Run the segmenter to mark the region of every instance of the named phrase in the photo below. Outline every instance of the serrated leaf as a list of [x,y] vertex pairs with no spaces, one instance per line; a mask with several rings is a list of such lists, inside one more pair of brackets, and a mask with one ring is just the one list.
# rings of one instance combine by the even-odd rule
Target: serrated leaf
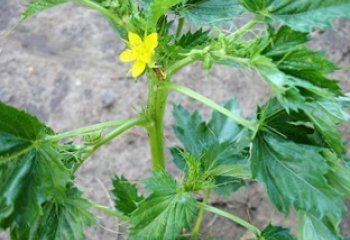
[[[280,71],[295,78],[293,80],[299,79],[295,85],[306,88],[311,88],[313,85],[319,88],[326,89],[337,95],[341,93],[340,88],[337,81],[328,79],[325,75],[334,71],[338,68],[321,53],[308,49],[305,45],[308,41],[308,35],[305,33],[295,31],[286,26],[284,26],[276,30],[270,27],[268,36],[263,40],[262,44],[263,50],[262,54],[272,59]],[[302,83],[300,80],[309,82],[309,84]],[[314,91],[317,89],[313,86]]]
[[209,25],[219,25],[233,20],[234,17],[239,15],[243,12],[243,8],[240,5],[238,0],[191,0],[193,1],[188,1],[182,9],[180,9],[179,14],[185,16],[188,21],[193,24],[198,26]]
[[339,223],[335,223],[334,218],[328,216],[322,219],[323,218],[316,217],[311,214],[301,211],[298,214],[298,240],[311,240],[309,239],[317,240],[343,240],[338,231],[338,227]]
[[[174,126],[174,132],[185,148],[177,147],[171,149],[174,161],[176,165],[187,173],[188,178],[185,185],[192,186],[197,190],[209,184],[214,180],[215,191],[228,195],[228,190],[236,190],[245,183],[239,177],[246,179],[250,177],[247,161],[247,152],[245,150],[249,143],[249,133],[221,114],[214,112],[209,123],[204,122],[198,112],[191,114],[181,106],[175,106],[173,112],[176,123]],[[226,102],[225,107],[233,111],[238,112],[238,103],[234,100]],[[194,169],[194,165],[188,161],[193,157],[199,164],[199,170]],[[188,152],[191,158],[186,158]]]
[[312,102],[308,102],[304,104],[302,108],[304,112],[314,124],[316,129],[321,133],[325,141],[332,149],[339,154],[341,154],[345,151],[345,147],[342,141],[342,137],[337,128],[337,125],[346,121],[349,119],[348,114],[344,112],[342,108],[336,100],[330,99],[321,100]]
[[316,143],[312,141],[311,135],[315,133],[314,127],[313,129],[312,124],[308,123],[309,119],[304,115],[300,113],[296,112],[287,112],[281,103],[275,98],[268,101],[263,107],[258,109],[258,118],[260,122],[260,130],[281,136],[286,139],[292,140],[297,143],[314,145]]
[[131,226],[130,239],[142,239],[146,240],[165,239],[171,240],[177,238],[182,228],[188,228],[192,223],[193,219],[196,214],[196,201],[191,192],[185,192],[176,182],[172,177],[165,173],[157,173],[146,181],[146,186],[153,191],[151,195],[142,202],[138,208],[131,215]]
[[112,191],[116,199],[115,200],[115,207],[119,210],[126,215],[128,215],[134,211],[137,207],[140,202],[144,199],[144,197],[138,195],[136,185],[131,183],[126,179],[122,176],[120,178],[116,176],[113,180],[113,189]]
[[318,216],[324,216],[325,214],[332,213],[337,216],[341,216],[344,206],[342,199],[338,192],[331,188],[327,182],[325,176],[329,170],[328,164],[320,153],[320,149],[310,145],[297,144],[274,135],[260,132],[254,141],[251,156],[251,163],[252,175],[265,183],[270,199],[281,212],[288,214],[292,204],[297,209],[312,212]]
[[261,235],[262,239],[269,240],[296,240],[296,239],[290,232],[290,230],[279,226],[275,226],[270,224],[261,232]]
[[176,40],[176,45],[182,48],[192,50],[192,49],[207,43],[210,39],[209,38],[209,32],[207,31],[203,31],[203,29],[201,28],[194,32],[189,31],[182,35],[180,39]]
[[20,223],[30,223],[37,215],[41,214],[41,204],[43,200],[53,198],[57,201],[61,201],[64,197],[66,186],[71,180],[71,173],[62,163],[58,144],[45,141],[45,137],[53,132],[36,118],[27,113],[1,103],[0,104],[0,174],[1,178],[0,185],[0,225],[7,228],[12,221]]
[[29,18],[49,8],[51,8],[64,3],[71,1],[72,0],[31,0],[26,6],[26,8],[24,12],[22,14],[22,18],[25,19]]
[[323,152],[324,157],[328,160],[328,165],[330,166],[330,170],[327,174],[326,177],[329,184],[343,195],[349,197],[350,197],[350,168],[344,162],[340,160],[336,154],[328,150]]
[[89,226],[95,223],[95,218],[89,211],[90,205],[88,201],[82,197],[81,191],[73,187],[68,187],[66,195],[61,203],[47,201],[43,205],[43,214],[37,217],[30,225],[26,227],[14,225],[11,230],[11,239],[18,240],[26,239],[31,240],[41,240],[45,239],[49,240],[64,240],[68,239],[75,240],[81,240],[85,239],[84,234],[84,227]]
[[[288,57],[281,57],[280,61],[273,62],[273,60],[263,56],[257,56],[253,59],[252,64],[257,71],[266,81],[284,107],[288,110],[298,111],[303,105],[307,98],[313,97],[315,96],[321,98],[330,98],[335,97],[335,94],[340,94],[339,89],[337,84],[323,76],[321,71],[317,72],[317,70],[308,70],[305,63],[302,58],[296,60],[294,64],[300,64],[298,69],[297,67],[292,70],[283,68],[284,61],[288,59]],[[314,64],[317,65],[316,60],[312,58],[313,52],[310,52],[309,61],[311,61],[310,65]],[[288,56],[289,52],[285,54]]]
[[350,0],[315,0],[311,1],[297,0],[273,0],[269,1],[265,0],[241,0],[242,5],[246,7],[249,11],[266,16],[274,22],[278,22],[282,24],[287,25],[297,31],[310,32],[315,28],[327,28],[331,26],[331,21],[336,18],[350,18],[350,12],[347,10],[350,9]]

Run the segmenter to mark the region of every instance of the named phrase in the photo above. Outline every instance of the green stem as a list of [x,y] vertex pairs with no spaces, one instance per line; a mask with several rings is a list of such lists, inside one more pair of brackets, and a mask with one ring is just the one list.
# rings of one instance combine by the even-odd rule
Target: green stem
[[176,33],[176,39],[177,39],[181,36],[185,21],[185,18],[184,17],[180,17],[178,24],[178,25]]
[[164,143],[163,140],[163,123],[164,115],[168,93],[168,90],[159,88],[160,79],[159,81],[156,75],[153,71],[149,71],[148,76],[148,102],[147,107],[148,115],[151,120],[151,124],[147,126],[152,158],[153,171],[161,171],[165,169]]
[[237,123],[242,126],[253,131],[257,130],[256,129],[256,124],[245,119],[238,114],[234,112],[232,112],[216,103],[210,99],[206,97],[203,96],[197,92],[194,91],[182,85],[174,83],[168,82],[162,84],[163,88],[171,89],[177,91],[194,99],[208,106],[217,111],[230,118]]
[[251,224],[237,216],[222,210],[206,204],[202,203],[198,203],[198,206],[209,212],[211,212],[218,215],[226,218],[240,225],[253,233],[257,236],[261,236],[261,231],[255,226]]
[[[200,207],[200,210],[195,224],[194,228],[192,232],[192,235],[195,240],[199,239],[199,234],[201,225],[203,220],[204,214],[204,208],[202,207]],[[203,204],[207,204],[209,200],[211,191],[211,189],[208,189],[204,191],[204,197],[202,202]]]
[[239,29],[230,35],[229,38],[233,39],[237,39],[242,37],[245,34],[257,24],[260,22],[257,18],[254,18],[245,25],[243,26]]
[[86,154],[82,160],[74,167],[73,172],[76,172],[83,163],[88,158],[99,148],[109,142],[113,140],[113,139],[121,134],[127,130],[137,125],[142,126],[144,125],[149,121],[143,117],[139,117],[137,118],[131,119],[124,123],[114,130],[112,131],[97,142]]
[[193,58],[189,57],[186,57],[178,61],[172,65],[167,69],[167,74],[169,77],[171,76],[179,70],[188,65],[194,62],[195,60]]
[[115,15],[105,8],[94,2],[90,0],[77,0],[81,3],[89,7],[98,11],[103,15],[115,22],[115,23],[121,27],[122,27],[126,24],[120,18]]
[[110,128],[117,127],[130,120],[131,119],[117,119],[119,120],[110,121],[97,124],[88,126],[58,134],[54,135],[50,135],[45,138],[45,141],[54,141],[77,136],[82,135],[84,135],[98,131],[101,131]]
[[120,212],[105,206],[101,205],[98,203],[94,201],[89,199],[89,203],[95,208],[111,216],[116,217],[126,222],[130,221],[129,220],[129,217],[126,216]]

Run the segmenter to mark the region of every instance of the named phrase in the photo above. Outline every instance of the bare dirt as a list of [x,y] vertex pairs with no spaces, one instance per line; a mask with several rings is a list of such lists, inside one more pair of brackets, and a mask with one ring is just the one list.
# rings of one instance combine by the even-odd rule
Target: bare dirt
[[[128,66],[118,61],[117,56],[124,48],[123,44],[100,15],[83,7],[68,4],[49,10],[14,28],[19,18],[23,3],[19,0],[0,0],[0,100],[12,105],[26,109],[39,117],[58,132],[74,129],[86,125],[122,117],[131,117],[144,105],[146,93],[146,80],[135,81],[127,77]],[[111,205],[111,197],[108,192],[111,187],[111,178],[115,175],[122,175],[137,182],[150,174],[150,158],[147,137],[143,129],[134,128],[99,151],[79,170],[77,183],[87,196],[106,205]],[[175,80],[193,88],[220,103],[233,96],[238,97],[245,116],[254,112],[257,105],[264,103],[270,93],[263,81],[253,74],[220,66],[214,67],[209,76],[204,75],[200,64],[194,64],[177,75]],[[268,202],[262,185],[252,184],[246,189],[242,189],[227,199],[220,197],[213,197],[213,204],[233,212],[261,227],[270,221],[294,227],[295,216],[287,220],[278,214]],[[310,44],[313,48],[325,51],[329,57],[345,69],[335,74],[346,91],[350,91],[350,21],[336,21],[336,27],[339,31],[330,31],[318,32],[314,34],[315,40]],[[232,223],[217,217],[207,215],[202,232],[204,236],[211,236],[221,239],[230,239],[237,240],[252,237],[245,230]],[[99,225],[87,230],[87,239],[92,240],[98,239],[113,240],[126,238],[126,228],[123,224],[98,212]],[[182,96],[171,93],[165,124],[166,145],[171,147],[176,141],[171,129],[172,118],[170,113],[172,103],[180,103],[191,109],[198,108],[207,116],[209,109]],[[342,224],[345,236],[350,237],[350,213]],[[345,137],[349,140],[350,127],[342,127]],[[171,172],[177,173],[167,152]],[[7,234],[2,232],[0,239],[8,239]]]

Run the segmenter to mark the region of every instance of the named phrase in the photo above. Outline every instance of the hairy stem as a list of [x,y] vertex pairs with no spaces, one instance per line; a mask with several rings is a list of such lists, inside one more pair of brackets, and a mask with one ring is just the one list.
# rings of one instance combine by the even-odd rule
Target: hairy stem
[[138,125],[141,126],[145,125],[148,121],[148,120],[141,116],[136,118],[127,121],[114,130],[109,133],[101,139],[94,145],[91,147],[90,151],[88,151],[82,160],[74,167],[73,172],[76,172],[86,159],[90,157],[94,152],[102,146],[113,140],[115,138],[127,130],[133,127]]
[[240,38],[250,30],[257,24],[259,23],[259,20],[256,18],[254,18],[245,25],[240,28],[229,36],[231,39],[235,39]]
[[111,216],[116,217],[126,222],[130,221],[129,220],[129,217],[124,215],[124,214],[120,212],[110,208],[102,205],[94,201],[89,199],[89,203],[95,208]]
[[187,57],[183,58],[184,59],[178,61],[172,65],[167,69],[167,75],[170,76],[171,76],[179,70],[192,63],[195,61],[193,58],[189,57]]
[[261,231],[255,226],[237,216],[222,210],[206,204],[202,203],[198,203],[199,207],[203,208],[205,210],[226,218],[240,225],[248,230],[252,232],[257,236],[261,236]]
[[194,91],[182,85],[177,84],[175,83],[167,82],[162,85],[165,88],[174,90],[190,97],[208,106],[217,111],[230,118],[238,124],[244,127],[253,131],[253,133],[256,129],[256,124],[245,119],[238,114],[230,111],[227,109],[221,106],[210,99],[206,97],[203,96],[197,92]]
[[151,124],[149,124],[147,128],[149,139],[151,151],[152,159],[153,171],[160,171],[165,169],[164,143],[163,140],[163,123],[164,115],[168,93],[168,90],[159,88],[159,84],[160,80],[158,80],[156,75],[153,71],[149,71],[148,76],[148,99],[147,110],[148,116],[151,120]]
[[117,119],[119,120],[110,121],[92,125],[73,130],[58,134],[54,135],[50,135],[45,138],[45,141],[54,141],[72,137],[84,135],[96,132],[97,131],[101,131],[110,128],[118,127],[119,126],[130,120],[131,119]]
[[79,0],[80,3],[98,11],[103,15],[110,19],[118,25],[122,27],[126,24],[118,17],[117,16],[106,9],[98,4],[90,0]]
[[[199,239],[199,234],[200,230],[204,215],[204,208],[202,207],[200,207],[200,209],[194,228],[192,232],[192,235],[195,240]],[[202,203],[207,205],[210,197],[211,189],[207,189],[205,190],[204,191],[204,197]]]

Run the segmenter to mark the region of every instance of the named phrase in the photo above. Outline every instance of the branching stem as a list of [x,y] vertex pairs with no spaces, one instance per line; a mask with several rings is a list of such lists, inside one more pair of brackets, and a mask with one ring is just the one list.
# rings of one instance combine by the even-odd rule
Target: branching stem
[[147,110],[148,116],[151,120],[151,124],[148,125],[147,130],[148,134],[152,158],[153,171],[161,171],[165,169],[164,143],[163,140],[164,136],[163,129],[163,123],[164,115],[168,93],[168,90],[159,88],[160,81],[166,81],[164,80],[159,80],[156,74],[152,71],[148,71],[148,99]]
[[174,90],[190,97],[206,105],[219,112],[228,117],[234,121],[238,124],[254,132],[255,132],[256,128],[257,127],[255,123],[247,120],[240,116],[239,114],[232,112],[216,103],[210,99],[206,97],[191,89],[179,84],[168,82],[166,82],[161,86],[165,88]]

